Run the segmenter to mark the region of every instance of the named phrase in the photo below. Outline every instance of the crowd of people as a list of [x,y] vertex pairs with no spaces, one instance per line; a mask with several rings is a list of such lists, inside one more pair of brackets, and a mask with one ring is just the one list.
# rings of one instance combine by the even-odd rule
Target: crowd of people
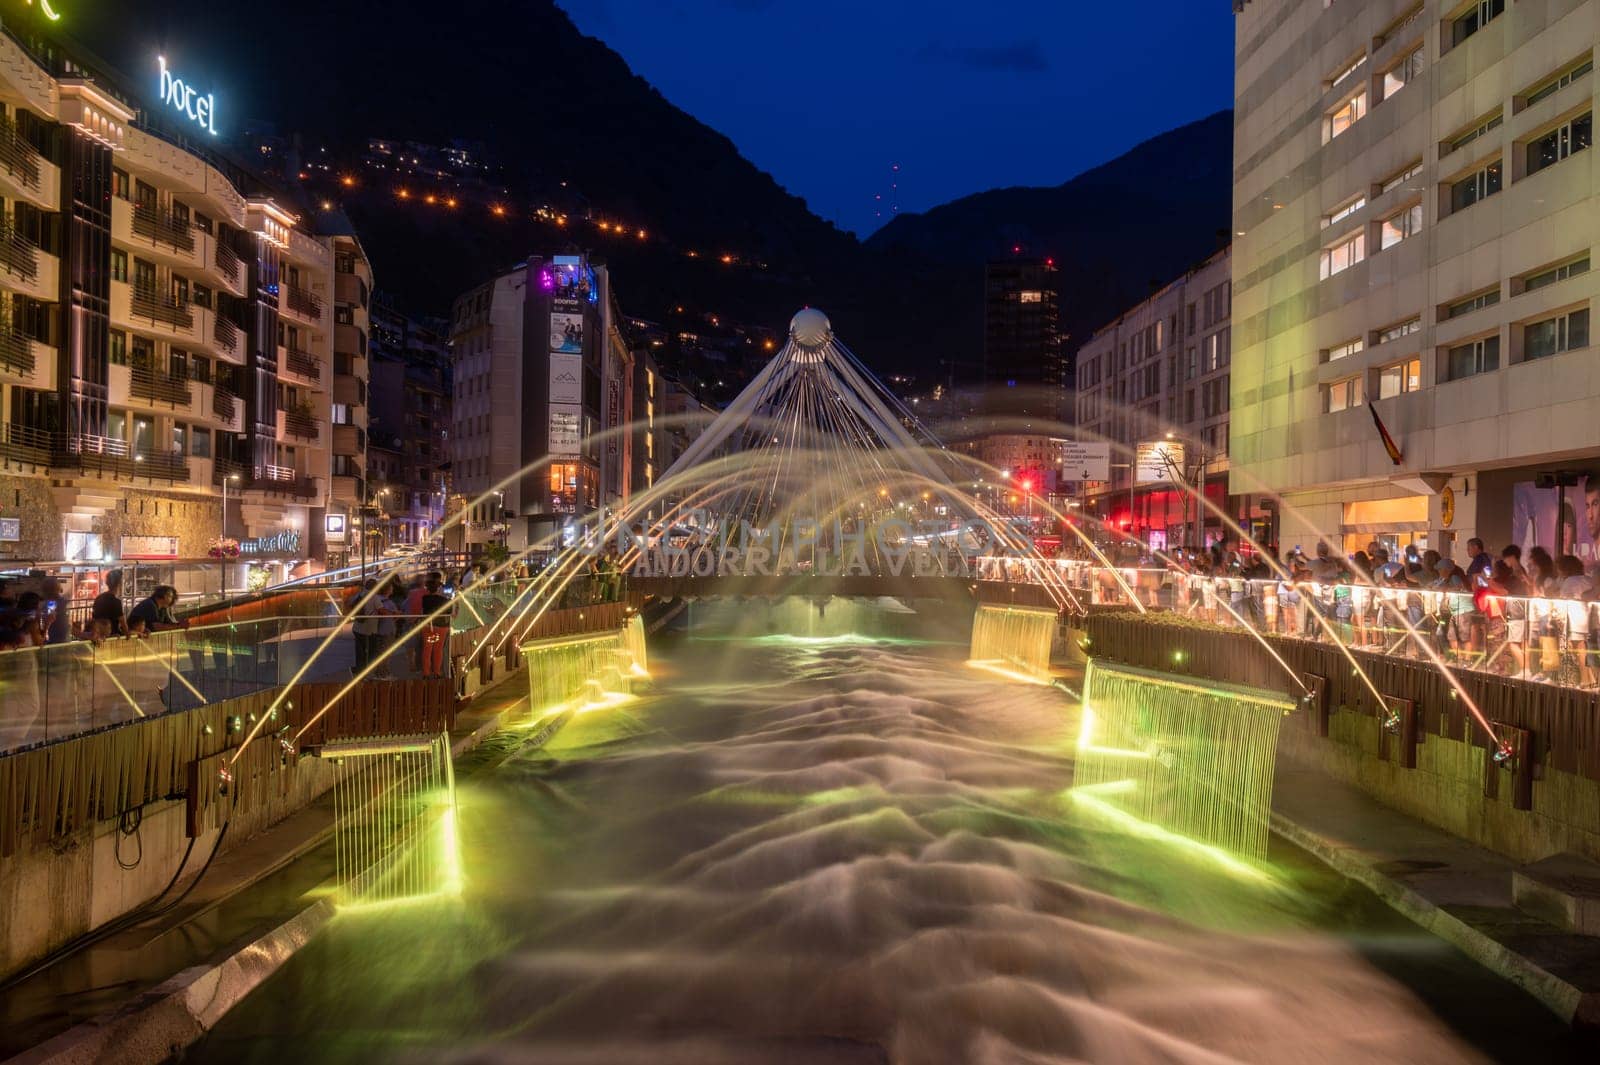
[[[1456,663],[1529,679],[1586,687],[1600,686],[1600,585],[1576,555],[1553,556],[1547,548],[1509,545],[1494,555],[1480,538],[1468,540],[1465,565],[1434,550],[1408,546],[1395,553],[1376,541],[1342,558],[1324,541],[1310,554],[1296,549],[1275,560],[1259,552],[1241,553],[1234,542],[1222,542],[1205,552],[1177,552],[1159,559],[1119,556],[1116,567],[1135,571],[1130,584],[1147,605],[1168,606],[1222,624],[1247,624],[1260,630],[1310,639],[1337,639],[1349,645],[1418,657],[1432,651]],[[1104,568],[1091,581],[1095,599],[1109,603],[1123,595],[1123,581]]]
[[173,611],[179,597],[175,587],[160,584],[130,609],[125,609],[120,570],[108,573],[102,592],[93,600],[88,623],[74,628],[58,578],[46,575],[28,578],[36,587],[13,594],[13,582],[0,579],[0,651],[63,644],[85,639],[99,644],[114,637],[142,637],[156,632],[187,627],[187,623],[176,618]]

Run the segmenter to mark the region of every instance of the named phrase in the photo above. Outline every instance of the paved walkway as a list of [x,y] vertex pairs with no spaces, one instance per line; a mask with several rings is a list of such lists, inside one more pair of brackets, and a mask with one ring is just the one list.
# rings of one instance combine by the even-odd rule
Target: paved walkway
[[1600,1026],[1600,938],[1572,934],[1523,913],[1512,904],[1512,875],[1516,862],[1390,809],[1355,788],[1315,771],[1279,764],[1274,797],[1274,829],[1342,873],[1367,886],[1401,912],[1535,996],[1559,1014],[1584,1027]]

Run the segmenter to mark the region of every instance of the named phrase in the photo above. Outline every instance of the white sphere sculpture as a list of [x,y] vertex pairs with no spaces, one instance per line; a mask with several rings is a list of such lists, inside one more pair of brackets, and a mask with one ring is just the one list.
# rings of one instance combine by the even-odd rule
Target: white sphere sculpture
[[808,307],[795,314],[791,321],[789,332],[791,339],[802,348],[819,349],[826,345],[832,338],[831,324],[827,316],[818,309]]

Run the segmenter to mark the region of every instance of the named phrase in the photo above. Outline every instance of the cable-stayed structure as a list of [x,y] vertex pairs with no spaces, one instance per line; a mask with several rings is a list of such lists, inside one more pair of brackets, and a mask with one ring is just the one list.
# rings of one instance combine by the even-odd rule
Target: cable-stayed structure
[[938,441],[836,336],[822,311],[808,308],[794,315],[784,347],[667,471],[662,481],[674,485],[681,504],[705,509],[727,522],[742,520],[758,526],[797,517],[847,521],[900,500],[935,495],[955,501],[954,470]]

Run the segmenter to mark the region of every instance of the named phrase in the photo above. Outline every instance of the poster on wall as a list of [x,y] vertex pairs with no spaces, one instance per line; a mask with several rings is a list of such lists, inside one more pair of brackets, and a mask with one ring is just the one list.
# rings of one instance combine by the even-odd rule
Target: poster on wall
[[581,444],[581,407],[570,404],[552,404],[549,417],[548,452],[554,456],[576,456],[579,452]]
[[120,539],[120,556],[125,561],[167,561],[179,559],[179,538],[175,536],[133,535],[123,535]]
[[553,353],[550,357],[549,370],[549,402],[563,404],[582,404],[582,355]]
[[550,351],[560,353],[581,355],[583,350],[583,314],[553,312],[550,316]]
[[[1555,556],[1572,554],[1587,562],[1595,561],[1600,555],[1600,479],[1579,477],[1576,484],[1563,489],[1538,487],[1534,481],[1517,482],[1513,488],[1512,539],[1525,551],[1536,545],[1543,546]],[[1558,511],[1560,528],[1559,541],[1557,536]]]
[[0,517],[0,542],[19,542],[21,538],[21,519],[14,517]]

